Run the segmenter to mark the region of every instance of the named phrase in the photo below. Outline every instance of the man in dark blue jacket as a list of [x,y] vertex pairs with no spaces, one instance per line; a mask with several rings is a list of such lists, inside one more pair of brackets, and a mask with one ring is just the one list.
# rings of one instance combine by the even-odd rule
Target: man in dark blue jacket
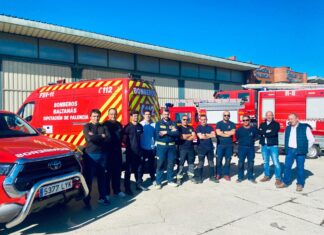
[[288,117],[289,124],[286,128],[285,133],[285,147],[286,157],[285,162],[283,182],[276,187],[280,188],[284,188],[290,184],[291,178],[291,169],[294,162],[296,159],[297,171],[297,184],[296,191],[302,191],[305,183],[304,168],[304,164],[306,156],[308,152],[309,147],[311,147],[315,141],[314,137],[311,130],[307,124],[300,123],[296,114],[290,114]]
[[172,181],[174,176],[173,174],[173,170],[175,162],[176,155],[176,151],[175,140],[179,136],[179,132],[177,128],[175,123],[170,120],[170,116],[169,111],[165,109],[162,115],[162,120],[156,123],[156,142],[157,148],[156,148],[158,160],[157,161],[156,184],[156,189],[161,189],[162,177],[164,169],[164,162],[167,161],[167,175],[168,185],[176,187],[179,185]]
[[254,148],[256,137],[257,139],[257,134],[258,130],[254,127],[250,125],[250,118],[248,115],[244,115],[242,121],[243,119],[243,126],[242,126],[236,131],[236,135],[238,144],[238,156],[239,160],[238,165],[238,177],[237,182],[239,183],[243,180],[244,176],[244,167],[245,159],[247,158],[248,167],[247,170],[247,177],[250,182],[255,183],[256,183],[253,173],[254,164],[255,152],[255,146]]

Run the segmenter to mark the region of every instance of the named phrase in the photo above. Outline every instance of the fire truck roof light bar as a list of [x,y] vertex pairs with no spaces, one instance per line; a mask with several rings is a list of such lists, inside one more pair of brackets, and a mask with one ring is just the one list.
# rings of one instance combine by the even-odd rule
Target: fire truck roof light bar
[[296,90],[301,89],[309,89],[324,88],[324,85],[323,85],[316,83],[277,83],[273,84],[250,84],[242,85],[243,88],[248,89],[258,89],[262,90],[262,89],[281,90],[288,90],[292,89]]

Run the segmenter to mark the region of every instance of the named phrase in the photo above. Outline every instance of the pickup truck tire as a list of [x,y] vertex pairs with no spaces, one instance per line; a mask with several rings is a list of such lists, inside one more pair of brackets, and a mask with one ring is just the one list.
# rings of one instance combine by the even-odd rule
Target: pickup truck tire
[[320,150],[319,146],[315,145],[314,145],[310,148],[309,149],[309,153],[308,151],[307,158],[310,159],[315,159],[319,157],[320,155]]

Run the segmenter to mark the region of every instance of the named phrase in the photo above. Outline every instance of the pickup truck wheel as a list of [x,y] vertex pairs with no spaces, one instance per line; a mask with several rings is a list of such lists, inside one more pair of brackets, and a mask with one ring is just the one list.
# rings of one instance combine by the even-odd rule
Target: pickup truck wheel
[[320,155],[320,150],[318,146],[314,145],[310,148],[309,149],[307,156],[308,159],[315,159],[319,157]]

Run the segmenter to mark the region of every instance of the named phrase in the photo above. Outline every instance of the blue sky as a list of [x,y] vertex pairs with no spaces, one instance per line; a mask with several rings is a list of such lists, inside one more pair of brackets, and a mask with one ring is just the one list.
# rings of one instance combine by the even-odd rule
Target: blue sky
[[216,56],[225,57],[236,55],[239,61],[251,61],[256,64],[260,64],[272,66],[289,66],[294,70],[300,72],[307,72],[309,76],[315,75],[324,77],[324,0],[274,0],[270,1],[250,0],[188,0],[184,1],[156,0],[138,0],[100,1],[96,0],[88,1],[81,0],[77,1],[61,0],[51,1],[47,0],[0,0],[0,14],[3,14],[65,26],[146,43]]

